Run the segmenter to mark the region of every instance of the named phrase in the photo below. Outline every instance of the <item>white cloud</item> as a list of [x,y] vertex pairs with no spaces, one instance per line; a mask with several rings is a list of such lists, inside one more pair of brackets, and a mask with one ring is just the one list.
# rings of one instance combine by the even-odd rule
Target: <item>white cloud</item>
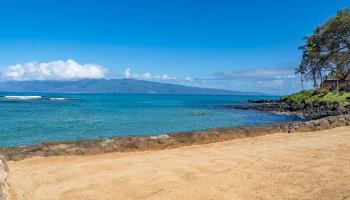
[[188,76],[185,78],[185,81],[193,82],[194,80],[192,77]]
[[151,74],[148,72],[147,72],[143,74],[142,77],[144,79],[151,80],[152,78]]
[[7,80],[23,81],[34,80],[68,80],[91,79],[95,79],[104,78],[108,70],[99,65],[93,64],[79,64],[73,60],[69,59],[65,61],[60,60],[44,63],[31,62],[22,64],[13,65],[0,69],[0,79]]
[[281,88],[285,87],[286,81],[282,79],[274,79],[276,80],[266,81],[258,81],[258,86],[262,88]]
[[125,68],[124,74],[125,78],[131,78],[131,70],[132,69],[128,68],[126,70]]
[[137,79],[146,80],[164,81],[175,81],[176,79],[176,77],[167,75],[166,74],[162,75],[152,75],[148,72],[144,73],[140,75],[138,74],[134,74],[132,73],[130,68],[126,68],[124,72],[124,77],[127,78]]
[[166,75],[162,75],[161,78],[161,80],[176,80],[176,77],[174,77]]

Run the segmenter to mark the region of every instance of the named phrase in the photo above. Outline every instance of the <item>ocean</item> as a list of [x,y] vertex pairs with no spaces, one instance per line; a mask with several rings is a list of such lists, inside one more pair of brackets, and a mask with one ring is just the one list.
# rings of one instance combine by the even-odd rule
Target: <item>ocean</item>
[[215,127],[224,127],[292,121],[301,119],[297,117],[267,112],[248,110],[243,110],[228,108],[229,105],[243,105],[243,100],[252,99],[276,99],[276,96],[241,96],[197,95],[167,95],[145,94],[88,94],[54,93],[0,93],[0,146],[14,146],[34,144],[47,141],[89,139],[131,135],[154,135],[172,132],[198,130]]

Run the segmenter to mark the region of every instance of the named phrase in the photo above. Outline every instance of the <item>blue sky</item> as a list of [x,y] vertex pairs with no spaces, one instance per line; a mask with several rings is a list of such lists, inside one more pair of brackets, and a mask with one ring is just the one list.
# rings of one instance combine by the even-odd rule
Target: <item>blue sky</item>
[[338,10],[350,5],[348,1],[326,0],[302,0],[229,1],[217,0],[213,1],[169,0],[132,0],[128,1],[90,0],[55,0],[41,1],[37,0],[5,1],[0,0],[0,76],[2,80],[31,80],[95,78],[134,78],[206,87],[245,91],[256,91],[274,94],[285,94],[299,89],[300,85],[292,70],[300,61],[300,53],[297,47],[303,43],[302,37],[310,34],[315,27],[334,14]]

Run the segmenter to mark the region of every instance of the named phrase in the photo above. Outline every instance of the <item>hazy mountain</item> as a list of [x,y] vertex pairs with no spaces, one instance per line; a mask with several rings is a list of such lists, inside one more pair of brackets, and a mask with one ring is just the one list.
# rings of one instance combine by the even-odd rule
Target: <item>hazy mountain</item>
[[134,93],[157,94],[207,94],[230,95],[254,95],[260,93],[246,92],[242,92],[226,90],[192,87],[174,84],[163,83],[148,81],[129,79],[112,79],[108,80],[104,79],[86,79],[88,80],[70,81],[22,81],[0,82],[0,91],[9,92],[66,92],[89,93]]

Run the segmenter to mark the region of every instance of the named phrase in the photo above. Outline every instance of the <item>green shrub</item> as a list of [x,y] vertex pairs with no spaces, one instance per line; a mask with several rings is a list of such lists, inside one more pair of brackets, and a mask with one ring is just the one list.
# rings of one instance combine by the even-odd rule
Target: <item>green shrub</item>
[[345,91],[339,92],[335,92],[316,90],[306,90],[304,91],[285,96],[282,96],[281,99],[283,101],[293,103],[307,103],[311,104],[315,103],[328,104],[337,104],[346,105],[350,104],[350,92],[343,92]]

